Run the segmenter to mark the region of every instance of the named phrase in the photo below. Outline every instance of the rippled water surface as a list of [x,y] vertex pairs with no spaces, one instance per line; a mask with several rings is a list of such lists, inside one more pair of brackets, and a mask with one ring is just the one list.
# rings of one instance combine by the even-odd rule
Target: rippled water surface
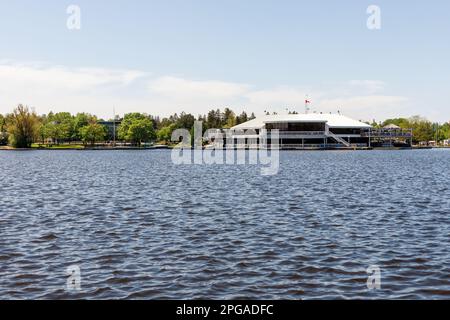
[[[450,299],[450,150],[425,150],[418,151],[306,152],[281,152],[279,175],[262,177],[257,166],[176,166],[171,163],[169,151],[62,151],[0,152],[0,299],[68,299],[77,298],[180,299],[203,298],[220,299],[243,298],[269,299],[374,298]],[[81,269],[81,291],[73,292],[66,289],[66,268],[77,264]],[[367,290],[367,267],[377,264],[381,269],[381,290]]]

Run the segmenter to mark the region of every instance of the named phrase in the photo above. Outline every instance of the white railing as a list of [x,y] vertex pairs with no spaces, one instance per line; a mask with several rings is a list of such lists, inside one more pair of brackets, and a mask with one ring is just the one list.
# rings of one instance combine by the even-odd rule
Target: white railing
[[320,135],[325,135],[325,131],[280,131],[279,134],[282,135],[286,136],[295,135],[311,136]]
[[[278,135],[289,136],[299,136],[297,135],[306,136],[321,136],[325,135],[325,131],[284,131],[280,130]],[[254,132],[233,131],[232,134],[234,136],[258,136],[260,135],[255,135],[255,132]],[[262,135],[266,134],[268,136],[272,135],[271,134],[270,130],[269,130],[265,132],[261,132]]]
[[400,129],[394,130],[384,129],[376,129],[378,130],[365,131],[361,132],[361,136],[363,137],[382,138],[403,138],[412,138],[413,134],[412,130]]
[[[354,148],[352,149],[359,148],[367,148],[367,144],[350,144],[348,147],[340,143],[336,144],[288,144],[290,143],[285,144],[284,143],[276,146],[281,149],[301,149],[305,150],[312,149],[343,149]],[[261,149],[270,148],[270,143],[269,145],[245,144],[230,144],[223,148],[246,149]]]
[[352,144],[348,147],[342,144],[290,144],[283,144],[279,146],[282,148],[304,149],[337,149],[358,148],[364,148],[368,146],[365,144]]

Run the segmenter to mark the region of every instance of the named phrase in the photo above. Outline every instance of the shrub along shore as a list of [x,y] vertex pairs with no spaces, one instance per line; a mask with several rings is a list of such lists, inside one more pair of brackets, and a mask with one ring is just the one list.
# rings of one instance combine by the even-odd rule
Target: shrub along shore
[[[173,130],[181,128],[191,130],[197,120],[203,122],[203,130],[212,129],[226,129],[255,118],[254,114],[249,115],[245,112],[237,115],[229,108],[212,110],[206,115],[195,116],[184,112],[163,118],[142,113],[128,113],[122,118],[111,119],[106,121],[88,113],[80,113],[73,115],[67,112],[51,113],[44,115],[38,115],[28,107],[20,105],[7,115],[0,115],[0,150],[35,149],[63,150],[104,149],[126,149],[159,148],[172,146],[171,137]],[[390,124],[394,124],[405,129],[413,128],[414,143],[434,141],[438,142],[450,139],[450,123],[433,123],[419,116],[408,118],[389,119],[382,122],[372,121],[371,125],[376,128],[383,127]]]

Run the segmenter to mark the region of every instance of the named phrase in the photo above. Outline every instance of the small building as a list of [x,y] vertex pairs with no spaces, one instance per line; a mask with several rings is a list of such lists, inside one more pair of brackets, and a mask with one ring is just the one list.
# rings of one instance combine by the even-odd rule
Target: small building
[[98,121],[98,124],[100,124],[106,127],[107,129],[107,135],[106,140],[109,141],[117,140],[117,130],[120,125],[122,121],[123,120],[118,120],[114,121]]
[[385,126],[384,125],[383,129],[390,130],[397,130],[401,129],[400,127],[394,124],[389,124]]
[[395,146],[395,143],[402,141],[402,146],[407,146],[411,147],[412,141],[412,131],[406,131],[400,128],[375,129],[370,125],[360,121],[338,114],[290,114],[286,115],[268,115],[257,118],[231,128],[231,136],[234,144],[241,147],[248,147],[252,144],[262,144],[267,146],[272,144],[271,135],[272,130],[279,130],[279,144],[281,149],[315,149],[368,148],[375,146]]

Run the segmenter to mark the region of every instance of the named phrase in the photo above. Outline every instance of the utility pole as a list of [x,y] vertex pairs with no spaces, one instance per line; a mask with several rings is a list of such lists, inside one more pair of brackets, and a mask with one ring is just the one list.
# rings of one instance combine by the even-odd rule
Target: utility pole
[[115,148],[116,144],[116,120],[115,107],[113,107],[113,115],[114,113],[113,118],[113,148]]
[[438,142],[439,134],[439,123],[437,123],[435,124],[436,132],[436,137],[435,142],[436,140],[436,145],[437,147],[439,140]]

